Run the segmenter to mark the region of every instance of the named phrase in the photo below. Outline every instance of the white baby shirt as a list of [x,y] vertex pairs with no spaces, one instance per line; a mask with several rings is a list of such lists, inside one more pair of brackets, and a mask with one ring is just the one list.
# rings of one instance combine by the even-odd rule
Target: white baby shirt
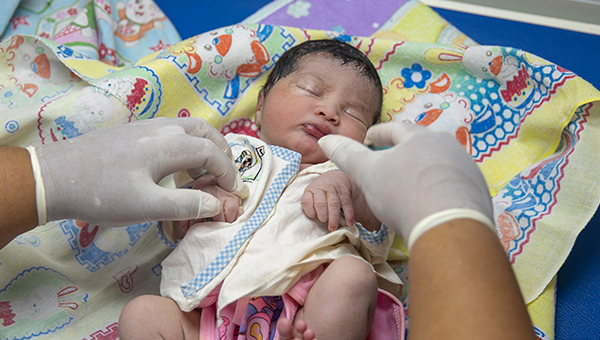
[[394,235],[384,226],[377,232],[369,232],[360,225],[344,226],[333,232],[329,232],[325,223],[309,219],[302,210],[300,199],[307,185],[320,174],[337,168],[330,162],[312,166],[298,173],[300,154],[281,147],[268,145],[258,139],[241,135],[229,134],[226,136],[245,183],[249,186],[250,194],[243,202],[244,213],[233,223],[219,222],[207,222],[196,224],[190,228],[184,238],[162,264],[161,295],[175,300],[183,311],[190,311],[196,308],[205,297],[221,284],[217,305],[217,311],[243,297],[269,296],[282,295],[304,275],[319,266],[342,256],[349,255],[363,259],[372,265],[379,278],[380,287],[395,294],[402,283],[386,260]]

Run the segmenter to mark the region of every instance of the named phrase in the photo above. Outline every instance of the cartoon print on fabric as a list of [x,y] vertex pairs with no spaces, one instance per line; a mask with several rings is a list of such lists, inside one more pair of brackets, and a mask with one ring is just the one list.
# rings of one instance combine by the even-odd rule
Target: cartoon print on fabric
[[539,328],[534,326],[534,329],[536,337],[539,340],[549,340],[551,339],[549,335],[545,333],[544,332],[543,330]]
[[94,82],[95,85],[120,99],[131,111],[133,115],[140,119],[148,119],[154,117],[160,105],[162,97],[162,86],[156,73],[152,70],[144,66],[139,66],[128,69],[127,75],[119,76],[117,72],[103,78]]
[[466,98],[458,95],[454,92],[449,90],[451,83],[450,77],[444,73],[436,80],[429,82],[432,72],[424,70],[420,64],[413,64],[411,68],[404,68],[401,76],[392,78],[384,88],[385,100],[384,107],[389,109],[383,111],[392,119],[406,121],[429,127],[435,131],[442,131],[453,132],[457,139],[469,154],[472,150],[472,140],[470,131],[475,115],[470,108],[470,101]]
[[231,133],[241,134],[257,138],[259,138],[259,130],[256,124],[253,119],[247,118],[239,118],[228,123],[223,126],[219,131],[224,135]]
[[8,77],[8,86],[0,86],[0,101],[6,108],[13,108],[31,104],[31,100],[43,102],[65,93],[81,80],[69,72],[65,72],[65,66],[57,60],[52,50],[38,40],[32,37],[14,36],[0,45],[0,62],[10,69],[14,70]]
[[117,260],[130,250],[156,222],[149,222],[132,225],[121,228],[100,228],[99,226],[75,220],[63,220],[59,225],[69,245],[73,251],[74,257],[81,265],[91,272],[94,272]]
[[[212,31],[206,34],[199,35],[195,40],[193,52],[185,52],[189,59],[189,63],[187,72],[191,74],[197,73],[202,67],[205,62],[207,65],[207,71],[209,76],[214,79],[221,77],[227,81],[231,81],[235,78],[241,76],[251,78],[258,76],[261,72],[261,68],[269,61],[269,54],[266,48],[262,43],[268,35],[268,31],[258,32],[240,25]],[[234,91],[229,91],[231,96],[235,96]]]
[[254,181],[258,181],[260,178],[261,172],[263,165],[263,157],[265,153],[264,146],[260,146],[256,147],[250,143],[246,138],[242,144],[236,143],[230,143],[230,148],[238,147],[235,150],[241,149],[234,161],[238,168],[243,181],[247,182]]
[[[46,45],[55,51],[57,57],[61,59],[73,59],[77,60],[77,59],[81,60],[82,59],[89,60],[92,58],[84,54],[79,52],[67,46],[63,45],[57,45],[50,41],[46,41]],[[76,76],[85,78],[79,72]],[[75,72],[77,71],[72,71]]]
[[125,123],[130,121],[132,115],[124,108],[121,102],[103,90],[92,86],[87,86],[77,91],[73,91],[71,95],[64,96],[59,99],[51,100],[42,106],[37,114],[38,118],[37,123],[38,135],[42,144],[64,140],[107,126]]
[[259,297],[250,299],[246,308],[242,324],[240,325],[239,334],[245,336],[241,339],[273,339],[275,334],[277,322],[283,310],[284,304],[283,300],[281,296],[272,296],[268,297]]
[[99,46],[102,36],[102,31],[99,26],[100,21],[108,22],[109,26],[115,24],[111,16],[112,10],[110,5],[103,0],[90,0],[86,1],[61,1],[37,2],[33,1],[21,2],[16,13],[29,13],[22,17],[31,17],[35,24],[26,29],[6,30],[2,36],[7,37],[13,34],[30,34],[51,40],[77,50],[92,57],[97,58]]
[[119,60],[117,57],[116,51],[112,48],[108,48],[103,42],[100,42],[100,45],[98,49],[99,61],[100,61],[112,66],[122,66],[124,65],[119,65]]
[[[79,11],[69,26],[65,31],[79,31],[80,35],[79,39],[91,38],[95,38],[96,32],[96,19],[94,11],[94,2],[90,1],[86,6]],[[61,30],[55,37],[56,38],[64,34]],[[60,43],[60,41],[54,40],[56,41]],[[76,39],[74,40],[81,41]]]
[[92,333],[88,336],[81,340],[115,340],[119,339],[118,334],[118,324],[115,322],[111,324],[96,331]]
[[28,339],[34,336],[47,335],[61,329],[76,319],[82,318],[87,313],[87,306],[88,294],[81,292],[71,280],[62,274],[49,268],[35,267],[23,271],[14,278],[4,289],[0,290],[0,339]]
[[310,9],[312,5],[309,1],[298,0],[290,4],[287,8],[286,13],[296,19],[309,16],[310,12],[309,9]]
[[212,79],[222,78],[228,82],[224,97],[228,99],[236,99],[239,95],[240,77],[254,78],[261,74],[262,67],[270,60],[268,51],[261,41],[266,38],[268,32],[258,32],[239,25],[237,26],[214,31],[198,36],[193,46],[194,52],[185,52],[190,61],[186,73],[195,74],[206,64],[208,74]]
[[508,255],[510,262],[514,263],[529,241],[531,235],[535,230],[537,221],[550,213],[557,202],[556,196],[560,189],[560,183],[564,175],[564,170],[569,162],[569,155],[573,152],[575,145],[579,139],[591,107],[591,105],[578,108],[572,120],[563,132],[562,138],[555,154],[524,170],[512,180],[493,197],[494,213],[498,236]]
[[221,319],[222,323],[218,330],[219,334],[219,340],[226,340],[227,338],[228,333],[234,333],[235,335],[235,329],[231,329],[230,327],[232,324],[231,320],[227,317],[221,315]]
[[453,77],[449,90],[456,92],[460,96],[467,97],[474,115],[470,130],[472,138],[472,155],[478,163],[518,136],[521,123],[536,109],[549,100],[559,87],[563,86],[566,80],[575,77],[573,73],[520,50],[495,46],[455,46],[446,48],[434,47],[425,50],[424,59],[433,65],[445,65],[460,64],[474,76]]
[[160,29],[164,27],[162,21],[168,20],[166,16],[158,6],[151,0],[128,0],[126,3],[118,1],[115,5],[118,13],[119,20],[114,34],[123,41],[125,47],[131,47],[137,45],[139,41],[145,38],[147,32],[155,28]]
[[[18,2],[18,7],[10,21],[12,25],[6,25],[6,26],[2,35],[2,39],[16,34],[25,34],[38,33],[36,32],[31,32],[30,30],[23,32],[23,29],[31,28],[39,19],[31,16],[36,15],[40,15],[46,12],[51,6],[53,2],[42,1],[44,2],[32,1]],[[45,37],[47,36],[43,35],[41,36]]]
[[[202,34],[178,44],[173,45],[168,48],[159,56],[166,59],[177,67],[203,102],[224,116],[234,107],[237,101],[262,73],[273,67],[274,63],[283,52],[294,44],[296,40],[291,34],[278,27],[263,25],[258,25],[256,29],[241,25],[237,25]],[[270,47],[275,47],[270,55],[265,44],[268,40]]]
[[134,266],[129,266],[123,269],[113,276],[118,285],[120,290],[124,293],[130,293],[134,287],[133,274],[137,271],[138,267],[137,265],[132,265]]
[[505,103],[514,108],[521,109],[525,107],[532,99],[535,88],[535,84],[531,79],[524,64],[520,63],[518,59],[514,56],[509,55],[505,56],[500,48],[494,48],[484,47],[485,51],[479,47],[476,47],[465,50],[463,57],[463,63],[465,66],[470,65],[469,70],[475,75],[484,79],[496,79],[500,84],[500,94]]
[[[113,104],[104,92],[96,89],[91,93],[87,93],[78,97],[74,100],[70,114],[60,116],[53,120],[52,118],[46,119],[44,114],[46,106],[42,108],[38,114],[38,127],[43,144],[47,141],[52,141],[54,142],[75,137],[94,130],[101,124],[107,121],[112,115]],[[49,119],[49,124],[43,124]]]
[[41,245],[42,241],[41,240],[38,236],[32,234],[26,233],[25,233],[16,237],[11,243],[20,245],[24,245],[37,247]]
[[43,17],[39,21],[43,23],[42,28],[46,28],[37,34],[46,38],[50,38],[59,43],[66,43],[76,41],[93,45],[97,44],[96,21],[96,17],[94,11],[94,1],[89,1],[82,9],[75,6],[71,7],[65,10],[60,10]]

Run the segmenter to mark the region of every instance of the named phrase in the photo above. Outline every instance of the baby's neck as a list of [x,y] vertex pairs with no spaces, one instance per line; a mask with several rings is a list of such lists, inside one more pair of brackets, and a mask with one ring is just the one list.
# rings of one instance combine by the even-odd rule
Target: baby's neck
[[314,165],[316,164],[308,163],[301,163],[299,169],[299,171],[303,170],[313,165]]

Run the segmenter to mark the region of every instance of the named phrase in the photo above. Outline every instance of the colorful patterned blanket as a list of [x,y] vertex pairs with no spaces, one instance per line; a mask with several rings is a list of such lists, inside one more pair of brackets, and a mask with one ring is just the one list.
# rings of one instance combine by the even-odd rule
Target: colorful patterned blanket
[[[87,0],[56,0],[43,3],[24,2],[9,16],[0,47],[0,145],[26,146],[57,142],[103,127],[145,118],[201,116],[222,131],[258,135],[253,119],[257,93],[279,56],[290,47],[304,40],[335,37],[353,44],[366,53],[378,70],[385,88],[383,121],[408,120],[454,134],[482,169],[493,196],[497,232],[516,273],[540,338],[553,338],[555,276],[581,231],[600,203],[600,164],[595,147],[600,141],[600,92],[575,74],[526,51],[496,46],[478,46],[424,5],[410,0],[398,8],[387,22],[352,36],[329,30],[296,28],[267,24],[270,16],[294,6],[307,7],[308,1],[278,1],[248,20],[256,23],[226,27],[182,41],[167,18],[152,1]],[[125,304],[139,294],[158,294],[161,263],[173,245],[159,234],[156,221],[111,230],[73,220],[52,222],[20,236],[0,251],[0,339],[58,338],[63,339],[116,339],[117,318]],[[408,258],[403,240],[397,239],[388,259],[405,283],[403,302],[409,304]]]

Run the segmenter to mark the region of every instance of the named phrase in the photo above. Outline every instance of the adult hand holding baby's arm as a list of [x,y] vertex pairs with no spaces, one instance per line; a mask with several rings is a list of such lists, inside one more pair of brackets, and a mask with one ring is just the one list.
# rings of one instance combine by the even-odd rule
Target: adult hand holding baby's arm
[[[451,134],[434,132],[421,126],[402,123],[386,123],[370,128],[366,136],[376,146],[393,146],[386,150],[374,151],[359,143],[341,136],[329,135],[318,140],[325,154],[360,185],[371,208],[384,224],[408,240],[410,251],[410,267],[411,339],[535,339],[533,327],[510,264],[494,230],[490,230],[493,218],[492,202],[484,179],[476,164]],[[461,325],[461,332],[455,332],[457,323]]]
[[[210,174],[204,174],[195,181],[191,188],[193,190],[200,190],[204,193],[211,195],[220,201],[222,208],[220,212],[209,219],[205,218],[201,218],[181,221],[175,221],[163,222],[163,229],[166,237],[174,242],[183,238],[191,226],[197,223],[207,222],[206,220],[233,223],[243,212],[242,203],[242,199],[238,196],[225,190],[219,186],[216,177]],[[171,223],[171,226],[165,223]]]
[[369,129],[366,137],[377,146],[393,146],[387,150],[373,151],[362,144],[337,135],[323,137],[319,142],[326,155],[344,171],[357,181],[375,215],[386,225],[404,237],[410,247],[425,231],[450,219],[465,218],[475,219],[492,227],[493,213],[490,195],[485,181],[476,164],[451,134],[434,132],[421,126],[404,123],[387,123],[377,125]]
[[351,225],[357,220],[362,223],[364,227],[370,230],[379,229],[380,224],[371,212],[361,191],[354,181],[340,170],[332,170],[324,173],[319,176],[309,184],[301,198],[301,204],[304,212],[309,218],[313,219],[317,218],[319,221],[328,223],[328,229],[333,232],[338,228],[340,217],[340,212],[343,211],[346,224]]
[[216,215],[211,217],[211,221],[221,221],[230,223],[235,221],[243,212],[242,203],[242,199],[238,196],[224,189],[218,185],[217,178],[211,174],[206,174],[196,180],[191,189],[200,190],[213,196],[221,202],[222,210]]
[[222,210],[220,201],[209,194],[197,190],[183,189],[169,189],[156,185],[162,178],[177,171],[204,169],[214,175],[219,186],[242,197],[247,196],[247,187],[242,182],[237,169],[230,159],[231,152],[227,143],[221,134],[204,120],[197,118],[157,118],[97,130],[72,139],[29,149],[36,178],[36,193],[39,223],[43,225],[46,221],[68,218],[78,219],[94,224],[113,227],[154,220],[183,220],[215,216]]

